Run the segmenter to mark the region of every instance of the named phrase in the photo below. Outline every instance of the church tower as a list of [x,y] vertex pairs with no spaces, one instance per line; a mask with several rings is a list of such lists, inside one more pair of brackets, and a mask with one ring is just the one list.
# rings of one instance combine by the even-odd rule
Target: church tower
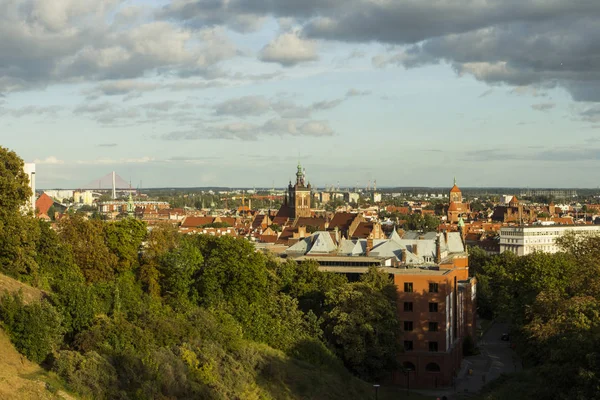
[[296,183],[292,189],[293,191],[293,200],[290,205],[293,205],[295,218],[304,217],[311,217],[311,187],[310,183],[306,184],[305,180],[306,180],[305,174],[300,163],[298,163],[296,177]]
[[448,222],[453,223],[458,223],[461,219],[462,216],[466,216],[470,212],[470,208],[469,204],[463,202],[462,192],[461,191],[456,184],[456,179],[454,179],[454,186],[450,189],[449,196],[449,204],[447,214],[447,218]]
[[451,204],[453,202],[458,203],[462,203],[463,201],[462,197],[462,193],[461,191],[456,184],[456,177],[454,180],[454,186],[450,189],[449,198]]

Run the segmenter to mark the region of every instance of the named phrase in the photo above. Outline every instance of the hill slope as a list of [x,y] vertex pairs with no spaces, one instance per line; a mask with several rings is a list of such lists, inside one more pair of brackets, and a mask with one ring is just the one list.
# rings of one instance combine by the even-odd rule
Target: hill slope
[[[5,331],[0,326],[0,399],[6,400],[37,399],[70,399],[71,397],[62,392],[54,390],[48,383],[53,381],[46,371],[19,353],[14,347]],[[27,285],[0,273],[0,296],[7,292],[15,293],[21,290],[25,303],[38,301],[44,296],[44,292],[40,290]]]
[[42,368],[28,360],[16,351],[5,332],[0,328],[0,369],[0,399],[55,399],[62,398],[55,394],[51,393],[46,387],[46,373]]

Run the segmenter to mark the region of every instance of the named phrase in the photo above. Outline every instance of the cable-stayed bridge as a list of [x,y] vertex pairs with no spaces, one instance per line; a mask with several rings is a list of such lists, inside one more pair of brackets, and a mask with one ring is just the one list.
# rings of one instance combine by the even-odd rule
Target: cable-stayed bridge
[[[92,181],[83,187],[83,189],[100,190],[128,190],[132,186],[115,172],[111,172],[98,179]],[[114,176],[114,182],[112,181]]]

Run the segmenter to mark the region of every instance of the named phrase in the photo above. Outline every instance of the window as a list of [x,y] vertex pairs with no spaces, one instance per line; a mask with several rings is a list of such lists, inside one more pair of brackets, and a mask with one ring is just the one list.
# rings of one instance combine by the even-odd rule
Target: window
[[429,312],[438,312],[438,303],[429,303]]
[[435,363],[430,363],[426,365],[426,371],[429,372],[440,372],[441,370],[439,365]]
[[429,322],[429,331],[432,332],[437,332],[438,330],[438,323],[436,322]]
[[429,351],[432,352],[437,352],[438,350],[438,342],[429,342]]
[[438,293],[438,289],[439,289],[438,283],[429,283],[429,292],[432,293]]
[[413,349],[413,341],[404,341],[404,347],[405,351],[412,351]]
[[413,321],[404,321],[404,331],[409,332],[413,331]]
[[413,283],[411,282],[405,282],[404,285],[404,292],[413,292]]
[[413,310],[413,302],[404,302],[404,311],[407,312],[412,312]]

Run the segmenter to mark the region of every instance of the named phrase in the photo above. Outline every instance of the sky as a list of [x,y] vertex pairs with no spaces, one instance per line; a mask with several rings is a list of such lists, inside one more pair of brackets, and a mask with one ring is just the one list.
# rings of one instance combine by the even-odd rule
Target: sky
[[299,161],[313,186],[335,185],[364,187],[376,180],[378,186],[451,186],[454,178],[463,187],[599,187],[600,158],[600,15],[599,0],[139,0],[0,0],[0,145],[15,151],[27,162],[35,162],[38,188],[82,188],[113,171],[136,187],[199,187],[203,186],[282,187],[293,178]]

